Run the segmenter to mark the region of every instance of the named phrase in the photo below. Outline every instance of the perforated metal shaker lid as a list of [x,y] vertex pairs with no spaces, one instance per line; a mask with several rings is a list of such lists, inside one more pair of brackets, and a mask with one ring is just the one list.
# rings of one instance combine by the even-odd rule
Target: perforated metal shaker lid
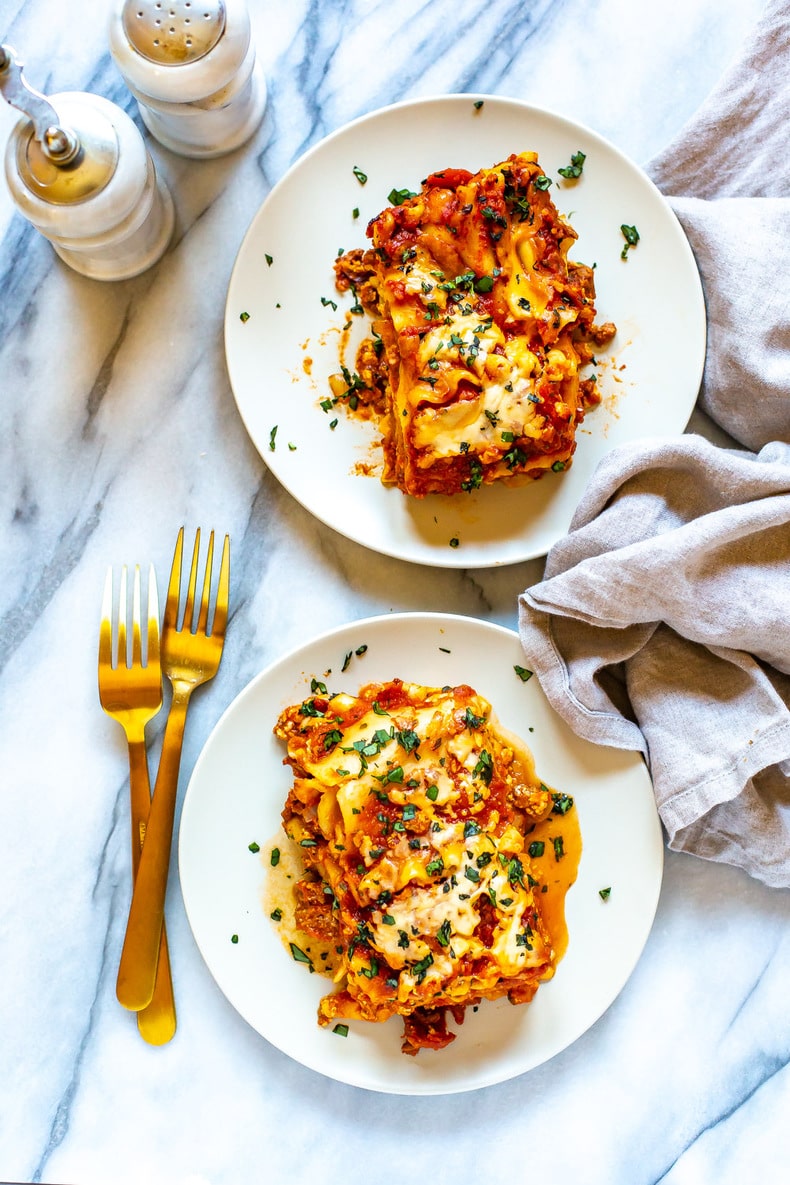
[[160,66],[177,66],[193,63],[205,57],[220,42],[226,26],[226,10],[223,0],[126,0],[122,12],[122,22],[125,33],[132,48],[145,59]]

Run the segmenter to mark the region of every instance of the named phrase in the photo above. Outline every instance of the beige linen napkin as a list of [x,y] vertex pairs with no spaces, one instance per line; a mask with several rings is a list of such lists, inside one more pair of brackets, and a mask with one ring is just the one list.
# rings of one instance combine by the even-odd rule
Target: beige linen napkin
[[773,0],[740,59],[681,135],[648,169],[682,221],[702,273],[710,329],[700,406],[736,442],[758,452],[717,447],[700,436],[644,440],[615,449],[599,464],[565,537],[549,552],[544,580],[519,598],[519,626],[528,666],[537,673],[551,703],[579,734],[598,743],[643,750],[650,766],[659,810],[672,848],[737,865],[773,886],[790,886],[790,549],[790,270],[790,155],[786,147],[790,116],[790,2]]
[[790,440],[790,150],[790,4],[785,0],[771,0],[743,55],[676,140],[646,167],[650,176],[668,198],[688,236],[702,276],[708,317],[708,346],[700,406],[739,443],[756,450],[771,439]]

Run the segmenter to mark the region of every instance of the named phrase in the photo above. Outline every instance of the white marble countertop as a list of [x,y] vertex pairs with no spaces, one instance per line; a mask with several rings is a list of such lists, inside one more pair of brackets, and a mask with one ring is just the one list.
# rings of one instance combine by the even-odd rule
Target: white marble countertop
[[[790,898],[727,868],[668,853],[656,922],[640,964],[612,1008],[579,1041],[542,1067],[502,1085],[466,1094],[416,1098],[371,1093],[325,1079],[278,1052],[239,1018],[212,981],[192,939],[173,870],[167,913],[180,1021],[175,1039],[162,1049],[146,1046],[113,994],[130,888],[126,751],[120,731],[100,710],[96,689],[96,642],[102,583],[108,563],[155,562],[163,587],[178,526],[213,526],[233,539],[232,618],[220,674],[195,700],[187,728],[180,793],[214,722],[252,675],[310,635],[363,616],[393,610],[444,610],[516,627],[516,594],[541,576],[539,560],[491,570],[436,570],[375,555],[321,526],[276,483],[248,439],[231,396],[221,342],[224,299],[234,257],[250,220],[271,187],[309,146],[354,117],[403,98],[467,91],[520,98],[586,123],[641,164],[668,143],[708,93],[759,16],[763,1],[670,0],[648,8],[621,1],[404,0],[399,4],[251,0],[257,48],[269,83],[268,111],[252,142],[231,156],[201,163],[177,158],[149,139],[152,155],[171,187],[178,212],[175,243],[160,264],[135,280],[107,285],[71,273],[0,192],[0,759],[3,811],[0,869],[0,1179],[80,1185],[234,1185],[246,1181],[465,1180],[479,1173],[591,1185],[778,1182],[786,1173],[790,1034],[787,1022]],[[44,91],[89,90],[135,109],[110,59],[98,6],[62,6],[47,0],[1,0],[0,37],[22,53],[31,83]],[[15,116],[0,103],[0,139],[5,140]]]

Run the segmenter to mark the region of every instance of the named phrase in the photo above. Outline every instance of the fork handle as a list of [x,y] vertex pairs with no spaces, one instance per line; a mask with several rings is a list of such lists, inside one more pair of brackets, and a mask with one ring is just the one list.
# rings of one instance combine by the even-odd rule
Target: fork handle
[[136,1013],[139,1033],[147,1043],[154,1045],[163,1045],[172,1039],[176,1030],[176,1016],[166,930],[163,923],[161,934],[155,985],[151,1002],[143,1009]]
[[173,696],[165,730],[158,772],[135,882],[116,984],[116,994],[119,1001],[127,1009],[138,1012],[147,1007],[153,998],[158,964],[173,831],[178,779],[187,707],[193,685],[180,681],[173,681]]
[[[176,1017],[166,929],[163,921],[161,934],[155,985],[152,999],[147,1007],[137,1012],[137,1023],[140,1034],[149,1044],[160,1045],[167,1043],[176,1032]],[[128,736],[130,772],[131,839],[133,885],[136,878],[151,805],[151,792],[143,723],[138,730],[130,729]]]
[[150,782],[144,736],[141,729],[141,735],[130,736],[129,743],[131,828],[131,860],[133,880],[137,877],[141,851],[151,803]]

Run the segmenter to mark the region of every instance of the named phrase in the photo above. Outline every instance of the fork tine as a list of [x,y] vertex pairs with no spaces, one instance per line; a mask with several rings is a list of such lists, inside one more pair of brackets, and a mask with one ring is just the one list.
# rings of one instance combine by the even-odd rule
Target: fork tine
[[147,657],[147,666],[160,664],[160,637],[158,595],[155,571],[152,563],[149,568],[148,595]]
[[230,550],[230,541],[227,534],[224,539],[217,591],[217,596],[212,627],[212,637],[223,638],[227,623],[229,596]]
[[99,653],[98,658],[99,666],[112,666],[113,661],[112,650],[112,567],[109,567],[106,574],[102,603],[99,637]]
[[180,527],[174,553],[169,581],[164,614],[164,628],[174,630],[178,629],[178,617],[180,594],[181,571],[183,554],[184,528]]
[[133,581],[132,637],[132,643],[131,662],[132,666],[142,665],[141,615],[141,586],[139,565],[135,565]]
[[117,631],[117,656],[116,663],[117,667],[128,666],[127,636],[126,631],[127,605],[127,568],[124,564],[121,569]]
[[182,628],[191,631],[193,622],[197,581],[197,572],[200,542],[200,527],[196,531],[192,557],[186,601],[184,609]]
[[214,532],[212,529],[209,538],[202,593],[198,619],[196,627],[197,632],[207,633],[207,629],[213,560],[214,540]]

